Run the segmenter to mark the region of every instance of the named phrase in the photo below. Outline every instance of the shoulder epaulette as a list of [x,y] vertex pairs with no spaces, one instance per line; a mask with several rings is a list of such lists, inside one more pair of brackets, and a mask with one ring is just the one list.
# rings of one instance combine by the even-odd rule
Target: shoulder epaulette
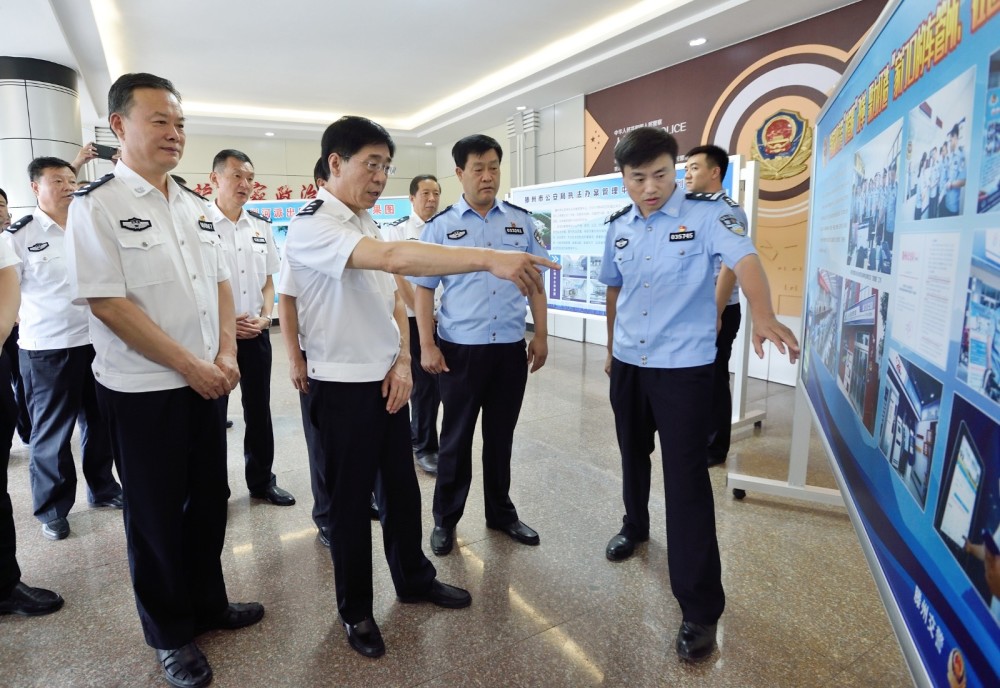
[[297,216],[309,216],[314,215],[317,210],[321,207],[324,202],[322,199],[314,199],[298,211]]
[[530,215],[531,211],[504,200],[503,203],[508,206],[512,208],[526,213]]
[[450,205],[445,208],[436,214],[427,221],[428,224],[433,221],[437,218],[446,213],[454,206]]
[[726,194],[723,194],[722,200],[726,203],[731,207],[739,207],[739,204],[733,199]]
[[11,233],[15,233],[28,224],[34,219],[34,215],[30,214],[21,218],[17,221],[13,223],[5,230]]
[[253,210],[247,210],[247,214],[255,218],[266,222],[270,224],[272,221],[271,219]]
[[627,213],[633,205],[629,204],[613,214],[607,217],[604,224],[609,224]]
[[109,173],[100,178],[89,183],[74,193],[73,195],[81,197],[86,195],[95,189],[103,185],[114,178],[114,173]]
[[188,192],[199,198],[202,202],[207,204],[211,202],[208,199],[197,192],[189,188],[182,184],[177,183],[179,187]]
[[686,198],[690,200],[703,201],[713,201],[722,200],[725,195],[726,195],[724,191],[719,191],[717,192],[691,192],[686,194]]
[[404,223],[408,220],[410,216],[408,215],[388,223],[383,226],[392,227],[397,226]]

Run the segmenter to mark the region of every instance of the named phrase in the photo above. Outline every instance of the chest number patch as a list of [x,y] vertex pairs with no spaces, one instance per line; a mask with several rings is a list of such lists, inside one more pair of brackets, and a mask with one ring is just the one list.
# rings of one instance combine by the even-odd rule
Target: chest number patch
[[695,231],[679,231],[681,232],[669,233],[669,241],[673,242],[676,241],[689,241],[695,238]]

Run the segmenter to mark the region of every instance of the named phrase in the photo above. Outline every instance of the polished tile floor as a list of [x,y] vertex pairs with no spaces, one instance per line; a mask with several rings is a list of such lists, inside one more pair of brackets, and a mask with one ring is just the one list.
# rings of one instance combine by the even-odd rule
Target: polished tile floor
[[[906,686],[912,683],[845,510],[752,494],[737,502],[726,485],[726,467],[712,468],[728,605],[719,627],[719,652],[695,667],[678,661],[672,643],[681,618],[667,582],[662,479],[656,467],[650,513],[659,527],[631,561],[610,564],[603,555],[606,542],[618,529],[622,512],[619,463],[607,393],[603,348],[552,338],[548,365],[530,378],[514,448],[512,497],[523,520],[541,533],[540,547],[524,547],[485,527],[478,468],[455,552],[445,558],[432,557],[441,579],[470,589],[474,606],[456,611],[397,603],[380,546],[375,549],[375,612],[389,650],[381,660],[367,660],[349,648],[337,619],[329,552],[317,542],[310,517],[311,495],[297,399],[287,380],[284,349],[274,333],[273,405],[278,483],[299,498],[296,506],[280,508],[249,499],[242,478],[242,424],[236,392],[231,402],[229,523],[223,561],[231,600],[261,600],[268,610],[262,623],[242,631],[209,633],[198,640],[213,665],[217,686],[567,686]],[[67,601],[59,613],[42,618],[0,617],[0,686],[165,686],[152,651],[144,644],[130,588],[120,512],[87,508],[82,484],[67,541],[46,541],[31,514],[27,450],[16,439],[8,473],[18,532],[18,556],[25,582],[58,590]],[[752,380],[749,399],[768,413],[761,431],[734,444],[728,467],[763,477],[785,478],[793,389]],[[835,487],[825,454],[814,437],[810,455],[809,484]],[[434,480],[419,472],[426,551]]]

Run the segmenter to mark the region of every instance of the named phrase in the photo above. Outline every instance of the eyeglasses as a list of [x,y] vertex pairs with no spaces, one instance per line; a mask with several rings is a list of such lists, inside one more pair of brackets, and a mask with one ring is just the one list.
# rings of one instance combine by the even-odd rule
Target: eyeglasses
[[[394,175],[396,171],[396,167],[390,164],[381,163],[369,160],[361,161],[371,174],[381,171],[388,177]],[[342,156],[342,159],[346,161],[355,156]]]

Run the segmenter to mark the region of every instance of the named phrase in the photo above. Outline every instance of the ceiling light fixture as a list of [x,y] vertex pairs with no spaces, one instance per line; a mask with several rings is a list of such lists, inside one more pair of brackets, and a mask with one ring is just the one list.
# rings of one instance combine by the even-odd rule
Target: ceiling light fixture
[[527,107],[522,105],[523,106],[517,106],[516,109],[518,111],[523,111],[527,109]]
[[428,146],[432,146],[433,144],[432,142],[428,141],[423,145]]
[[692,47],[697,47],[703,45],[707,42],[707,39],[703,37],[700,37],[689,41],[689,45]]
[[268,137],[272,137],[276,135],[275,134],[274,132],[265,132],[264,135]]

